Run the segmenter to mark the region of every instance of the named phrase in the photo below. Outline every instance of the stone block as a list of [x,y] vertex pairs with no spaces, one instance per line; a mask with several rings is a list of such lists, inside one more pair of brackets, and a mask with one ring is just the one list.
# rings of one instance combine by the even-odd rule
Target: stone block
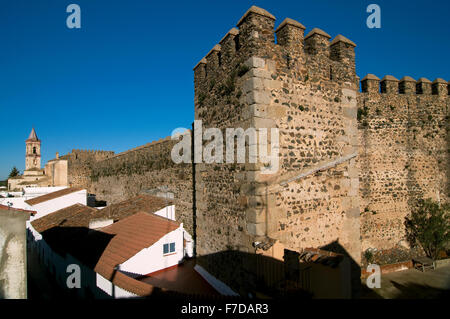
[[249,106],[248,105],[247,111],[248,109],[248,114],[252,114],[250,115],[252,116],[263,118],[266,118],[268,113],[267,111],[268,107],[268,105],[262,104],[253,104]]
[[[243,85],[244,93],[246,93],[250,92],[254,90],[263,90],[264,88],[263,80],[263,79],[256,77],[251,77],[246,80],[245,81]],[[266,80],[264,80],[264,81],[268,81]]]
[[246,219],[247,223],[255,223],[253,224],[265,223],[266,219],[266,212],[264,208],[262,207],[260,208],[248,208],[246,211]]
[[281,85],[282,85],[281,81],[269,79],[264,79],[263,82],[264,87],[270,90],[277,89],[281,89]]
[[269,130],[267,132],[268,138],[270,138],[271,133],[270,129],[272,128],[276,128],[276,123],[274,119],[266,118],[255,118],[253,122],[254,127],[255,129],[266,128]]
[[264,236],[265,234],[266,228],[265,223],[257,223],[259,224],[251,223],[247,223],[247,231],[249,235],[258,236]]
[[353,207],[347,210],[346,211],[346,216],[350,218],[359,218],[360,214],[360,210],[359,206],[357,207]]
[[244,63],[245,65],[251,68],[264,68],[265,66],[265,60],[261,58],[257,57],[251,57]]
[[256,77],[268,79],[271,79],[271,74],[269,71],[262,69],[258,69],[254,68],[247,72],[249,77]]
[[246,102],[249,104],[269,104],[271,101],[271,97],[269,93],[264,91],[251,91],[246,93]]
[[357,107],[344,107],[343,110],[344,116],[348,118],[356,118],[357,116]]

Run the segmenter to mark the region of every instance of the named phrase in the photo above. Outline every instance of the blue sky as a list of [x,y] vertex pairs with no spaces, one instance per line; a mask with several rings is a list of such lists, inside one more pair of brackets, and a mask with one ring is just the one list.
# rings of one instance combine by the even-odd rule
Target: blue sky
[[[450,2],[446,0],[425,1],[337,0],[305,1],[246,1],[242,0],[218,1],[70,0],[0,0],[0,110],[3,118],[0,142],[0,179],[6,178],[13,165],[24,170],[25,141],[33,125],[42,141],[42,166],[58,152],[63,155],[74,149],[99,149],[120,152],[169,135],[176,127],[190,127],[194,116],[192,67],[232,28],[251,5],[261,6],[277,17],[276,26],[288,17],[303,23],[308,31],[315,27],[323,29],[333,37],[340,33],[357,43],[357,74],[362,77],[369,72],[381,77],[389,73],[399,78],[405,76],[450,79],[449,54]],[[382,29],[369,29],[366,25],[366,6],[376,2],[381,8]],[[76,2],[81,8],[81,29],[67,29],[66,24],[66,6]]]

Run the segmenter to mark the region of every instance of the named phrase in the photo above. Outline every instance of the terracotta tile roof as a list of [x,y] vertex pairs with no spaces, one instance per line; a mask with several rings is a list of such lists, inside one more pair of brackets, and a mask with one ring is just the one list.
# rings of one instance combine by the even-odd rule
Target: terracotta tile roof
[[[179,228],[180,223],[158,216],[152,213],[172,204],[172,201],[148,195],[141,195],[136,197],[100,210],[78,204],[62,209],[32,222],[32,226],[39,232],[54,251],[62,255],[69,253],[81,262],[118,286],[139,296],[147,296],[152,294],[154,287],[147,283],[141,282],[118,271],[114,271],[115,266],[124,262],[132,257],[142,250],[152,245],[166,234]],[[101,218],[111,218],[118,221],[111,225],[95,229],[89,229],[89,220]],[[156,290],[164,292],[166,289],[159,288]]]
[[117,221],[135,214],[140,211],[144,211],[150,213],[154,213],[168,205],[172,205],[172,202],[158,197],[147,195],[141,195],[116,204],[113,204],[105,208],[100,210],[80,204],[76,204],[59,210],[33,221],[32,224],[36,231],[41,232],[56,226],[73,227],[89,227],[89,222],[93,219],[111,219]]
[[132,215],[140,211],[152,213],[156,212],[168,206],[173,205],[173,201],[169,199],[162,198],[150,195],[143,194],[121,202],[114,204],[108,206],[101,210],[101,217],[110,218],[116,221]]
[[[60,225],[54,225],[41,233],[47,243],[56,252],[63,256],[68,253],[90,268],[118,286],[139,296],[147,296],[153,292],[153,286],[130,277],[118,271],[114,271],[115,266],[124,262],[132,257],[145,248],[149,247],[166,234],[178,228],[180,224],[171,220],[147,212],[139,212],[109,226],[92,230],[86,227],[77,227],[69,226],[72,218]],[[33,227],[37,224],[37,220],[32,223]],[[158,288],[158,292],[167,290]],[[85,209],[79,215],[86,213]],[[73,207],[72,212],[77,209]]]
[[35,220],[31,223],[34,229],[40,233],[41,233],[51,228],[60,226],[67,227],[88,227],[90,220],[96,218],[99,211],[98,209],[90,207],[80,204],[77,204],[64,208],[47,215]]
[[60,197],[82,190],[84,189],[80,188],[77,188],[73,187],[71,188],[67,188],[53,192],[51,193],[36,197],[26,201],[24,202],[32,206],[47,201]]
[[114,236],[108,244],[94,270],[105,278],[111,280],[114,271],[114,267],[124,262],[135,255],[143,249],[149,247],[155,243],[165,235],[179,228],[179,223],[162,217],[144,212],[139,212],[135,214],[109,226],[98,229],[100,231]]
[[36,211],[27,210],[16,208],[15,208],[0,204],[0,210],[12,210],[18,212],[23,212],[28,213],[32,215],[35,215],[36,213]]

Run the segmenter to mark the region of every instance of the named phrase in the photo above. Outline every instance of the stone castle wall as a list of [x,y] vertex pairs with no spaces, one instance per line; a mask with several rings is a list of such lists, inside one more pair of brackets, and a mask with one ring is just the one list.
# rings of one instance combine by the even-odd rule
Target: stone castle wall
[[80,185],[87,188],[89,193],[96,194],[97,200],[105,200],[108,204],[115,203],[131,198],[143,192],[163,187],[166,191],[174,194],[177,220],[184,223],[185,228],[192,234],[193,229],[192,202],[192,166],[185,164],[175,165],[171,159],[171,150],[175,142],[168,137],[115,155],[110,152],[90,151],[92,152],[76,151],[71,153],[72,165],[70,171],[71,179],[74,185]]
[[448,181],[449,167],[449,110],[448,83],[438,78],[434,83],[422,78],[418,82],[407,76],[400,81],[388,75],[381,82],[375,75],[369,75],[362,80],[362,93],[358,96],[359,120],[358,140],[361,146],[358,161],[360,172],[360,191],[362,250],[371,249],[385,250],[395,248],[406,248],[404,219],[417,199],[429,198],[448,202],[450,193]]
[[[354,62],[354,43],[340,36],[330,43],[330,36],[317,28],[304,38],[304,26],[287,18],[274,33],[275,18],[265,10],[253,6],[237,23],[238,29],[232,29],[195,68],[195,117],[203,121],[203,126],[223,129],[229,127],[279,129],[280,169],[274,174],[262,174],[264,163],[232,165],[201,164],[197,176],[198,221],[197,250],[202,257],[201,262],[212,273],[244,293],[253,290],[257,283],[253,276],[255,264],[234,265],[219,258],[225,249],[243,252],[255,252],[255,245],[277,239],[288,248],[296,250],[311,247],[325,247],[345,252],[359,263],[361,254],[360,241],[359,177],[356,165],[357,145],[357,81]],[[224,278],[229,267],[237,267],[232,278]],[[329,166],[324,172],[308,173]],[[273,141],[269,139],[266,148],[271,149]],[[254,142],[248,141],[247,150]]]
[[[280,132],[280,168],[276,174],[265,175],[261,173],[262,163],[237,166],[235,171],[229,172],[226,165],[204,165],[197,179],[204,189],[200,189],[198,219],[198,253],[214,253],[226,247],[252,252],[252,243],[276,238],[291,249],[324,246],[338,242],[348,250],[354,259],[359,260],[360,252],[359,242],[360,234],[358,194],[358,175],[354,158],[342,162],[319,176],[314,174],[283,184],[296,176],[357,152],[357,93],[353,43],[342,37],[331,43],[329,34],[317,29],[305,38],[303,25],[287,18],[276,31],[277,39],[275,44],[274,17],[266,11],[258,8],[251,8],[238,23],[239,29],[232,29],[224,38],[195,68],[196,108],[196,119],[201,119],[206,127],[233,127],[278,128]],[[224,94],[222,89],[232,82],[233,87]]]
[[[417,82],[407,77],[400,81],[388,76],[382,81],[370,74],[361,81],[362,93],[356,72],[354,43],[339,34],[333,39],[324,31],[315,28],[305,37],[305,27],[295,20],[285,19],[274,32],[275,17],[263,9],[252,7],[207,55],[194,67],[195,101],[195,120],[202,120],[204,128],[220,128],[225,136],[225,128],[278,128],[280,132],[280,168],[276,174],[266,175],[261,173],[264,164],[195,164],[195,176],[191,164],[174,165],[170,158],[170,151],[175,142],[165,139],[117,155],[105,153],[102,158],[75,152],[69,156],[85,156],[86,160],[69,162],[70,179],[73,184],[85,186],[100,199],[115,202],[131,197],[144,190],[167,186],[177,201],[177,214],[188,227],[192,227],[193,201],[195,196],[197,228],[197,251],[200,256],[214,255],[226,250],[254,253],[254,243],[264,243],[274,239],[293,250],[315,247],[347,253],[358,264],[362,252],[369,248],[390,249],[399,245],[405,247],[403,221],[415,199],[430,197],[448,202],[449,147],[448,128],[449,90],[447,82],[440,80],[431,83],[424,78]],[[219,277],[229,265],[203,259],[202,264]]]
[[113,151],[85,150],[74,149],[72,152],[62,157],[62,159],[68,159],[68,184],[73,187],[83,187],[88,188],[90,184],[90,180],[91,172],[93,165],[99,161],[114,155]]

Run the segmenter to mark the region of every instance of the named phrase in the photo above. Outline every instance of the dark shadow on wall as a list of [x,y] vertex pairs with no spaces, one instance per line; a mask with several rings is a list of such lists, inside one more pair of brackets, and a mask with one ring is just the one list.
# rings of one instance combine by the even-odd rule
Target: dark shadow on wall
[[351,289],[352,299],[356,299],[360,298],[361,294],[361,266],[354,260],[343,246],[337,241],[334,241],[324,246],[320,247],[320,249],[327,251],[333,252],[345,256],[348,260],[350,264],[350,271]]
[[260,255],[232,250],[230,250],[197,257],[197,263],[216,278],[223,282],[242,297],[261,297],[265,296],[273,298],[285,297],[297,293],[306,297],[310,297],[308,293],[300,289],[296,289],[297,291],[290,290],[285,284],[285,270],[284,263],[276,259]]
[[296,297],[311,298],[359,298],[361,293],[361,268],[342,246],[336,241],[320,248],[321,251],[316,253],[313,249],[308,253],[285,250],[283,261],[262,255],[231,250],[197,257],[197,263],[204,268],[212,275],[226,284],[233,290],[243,297],[259,297],[282,298]]
[[76,258],[86,266],[92,269],[95,267],[101,256],[114,235],[109,234],[84,227],[67,227],[57,226],[42,232],[42,235],[47,244],[52,248],[52,250],[62,256],[68,253]]
[[[93,269],[99,260],[106,247],[114,236],[109,234],[84,227],[69,227],[57,226],[46,230],[41,233],[45,241],[52,251],[64,258],[68,254],[74,257],[85,266]],[[44,261],[47,257],[37,250],[32,246],[28,246],[27,257],[28,291],[29,299],[42,300],[55,300],[80,299],[80,295],[77,288],[70,289],[62,287],[55,276],[56,267],[60,267],[62,265],[46,265]],[[87,288],[80,288],[84,290],[84,295],[86,299],[90,299],[95,298]],[[65,270],[58,269],[60,272]]]
[[[286,257],[289,255],[285,249],[285,261],[259,254],[230,250],[197,257],[195,260],[196,264],[201,266],[212,275],[227,285],[242,298],[299,299],[319,298],[314,293],[326,291],[328,282],[324,277],[339,283],[332,289],[335,293],[333,297],[337,296],[336,291],[341,290],[340,282],[351,282],[352,297],[356,299],[361,288],[360,268],[343,247],[337,242],[333,242],[320,249],[340,254],[339,258],[331,254],[319,254],[319,257],[313,256],[304,260],[302,253],[292,252],[288,263]],[[47,230],[42,233],[44,239],[55,252],[62,255],[69,253],[89,268],[94,269],[103,252],[113,237],[112,235],[82,227],[63,227],[59,226]],[[230,297],[199,294],[173,291],[168,287],[164,287],[164,280],[150,284],[154,286],[148,297],[168,296],[176,298],[180,297],[217,298],[221,299]],[[339,278],[341,272],[336,270],[336,261],[342,257],[351,262],[350,273],[342,273],[343,278]],[[313,285],[321,285],[320,290]],[[84,298],[88,298],[89,294],[84,294]],[[74,297],[70,291],[68,295]]]

